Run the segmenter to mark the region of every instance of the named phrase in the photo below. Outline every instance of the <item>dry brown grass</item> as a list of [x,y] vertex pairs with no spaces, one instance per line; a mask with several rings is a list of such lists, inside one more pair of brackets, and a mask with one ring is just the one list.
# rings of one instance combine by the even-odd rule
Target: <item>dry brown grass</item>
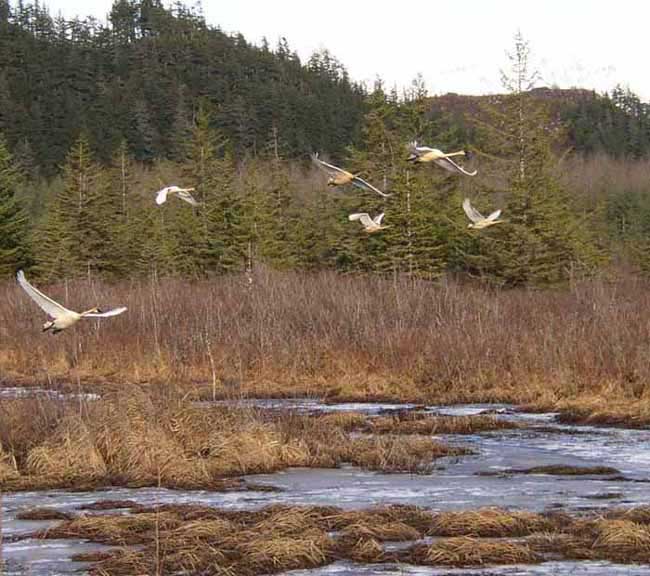
[[619,470],[611,467],[601,466],[582,466],[560,465],[545,465],[522,469],[511,469],[506,471],[506,473],[525,474],[537,474],[560,475],[617,475],[621,474]]
[[536,532],[551,530],[554,524],[547,518],[538,514],[527,512],[513,512],[497,508],[485,508],[474,511],[446,512],[435,515],[427,534],[431,536],[443,536],[504,537],[511,537],[526,536]]
[[422,436],[352,436],[332,420],[292,414],[276,414],[271,418],[262,411],[221,407],[199,407],[171,391],[159,398],[137,388],[128,392],[109,393],[102,399],[79,407],[76,403],[57,404],[53,411],[60,415],[59,423],[52,427],[46,417],[41,426],[22,427],[20,422],[30,417],[33,401],[11,401],[13,419],[0,423],[0,430],[17,448],[2,461],[17,463],[17,469],[7,465],[8,472],[0,480],[0,486],[15,490],[39,487],[88,487],[108,485],[144,486],[148,485],[219,490],[239,490],[248,488],[232,477],[255,473],[267,473],[293,466],[334,467],[349,463],[368,469],[392,472],[428,472],[439,457],[466,454],[466,449],[456,448]]
[[[184,572],[250,576],[319,566],[341,558],[366,563],[400,561],[426,565],[453,566],[475,566],[538,562],[547,559],[587,559],[642,563],[650,562],[650,532],[647,508],[614,511],[604,519],[595,513],[577,516],[562,513],[547,515],[491,509],[437,514],[411,506],[391,506],[346,512],[334,507],[284,506],[276,505],[253,511],[220,509],[196,505],[164,505],[159,507],[134,509],[127,515],[104,515],[72,518],[40,533],[39,537],[83,539],[121,547],[97,558],[92,574],[116,575]],[[426,533],[440,538],[429,544],[417,543],[403,550],[388,553],[381,544],[387,541],[417,541]],[[124,547],[132,545],[141,546],[135,552]]]
[[72,518],[72,514],[58,510],[49,508],[36,508],[22,511],[15,515],[18,520],[68,520]]
[[[332,274],[274,273],[262,270],[256,274],[252,290],[243,290],[245,278],[234,276],[192,283],[170,280],[133,282],[114,285],[83,281],[68,284],[76,306],[126,304],[130,312],[106,323],[87,323],[54,337],[39,334],[34,304],[11,282],[0,305],[0,337],[5,344],[0,352],[0,368],[6,380],[59,386],[71,390],[174,382],[188,392],[205,397],[233,398],[243,395],[276,396],[324,396],[330,399],[391,400],[422,402],[504,401],[554,406],[569,400],[584,402],[616,397],[623,407],[630,405],[639,422],[648,422],[650,364],[648,315],[650,296],[646,281],[630,276],[576,283],[570,289],[493,291],[448,281],[437,284],[400,278],[348,277]],[[42,287],[66,303],[64,286]]]
[[542,559],[528,545],[520,543],[499,541],[500,542],[487,541],[466,537],[459,537],[440,540],[430,545],[415,545],[404,557],[413,564],[453,566],[472,566],[539,563]]
[[350,425],[355,429],[359,429],[369,433],[378,434],[420,434],[424,435],[447,434],[473,434],[487,431],[519,428],[522,426],[515,422],[500,419],[492,415],[446,416],[438,416],[413,412],[405,412],[395,415],[369,418],[361,425]]

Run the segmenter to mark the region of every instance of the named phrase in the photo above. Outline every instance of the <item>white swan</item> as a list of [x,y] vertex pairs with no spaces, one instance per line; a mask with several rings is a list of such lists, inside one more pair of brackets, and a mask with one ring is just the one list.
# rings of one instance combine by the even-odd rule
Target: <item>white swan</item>
[[364,228],[367,233],[373,233],[378,231],[390,227],[388,226],[382,226],[381,223],[384,216],[384,212],[380,214],[373,219],[369,215],[368,213],[357,213],[349,215],[349,220],[352,221],[360,220]]
[[165,203],[168,195],[175,194],[180,198],[196,207],[200,205],[192,196],[190,192],[195,190],[195,188],[183,188],[173,185],[161,189],[156,194],[156,202],[159,206]]
[[128,309],[124,307],[117,308],[103,313],[99,308],[95,308],[79,313],[70,310],[61,305],[42,293],[27,281],[22,270],[17,272],[17,280],[19,284],[25,291],[53,320],[44,323],[43,327],[43,331],[51,330],[55,334],[66,328],[71,326],[83,318],[104,318],[119,315]]
[[391,195],[381,191],[356,175],[319,159],[317,154],[311,154],[312,161],[321,169],[329,175],[327,186],[340,186],[348,184],[351,184],[360,188],[375,192],[383,197],[390,197]]
[[418,146],[416,141],[412,141],[408,146],[410,154],[406,161],[417,163],[425,163],[432,162],[451,172],[463,174],[469,176],[475,176],[478,171],[469,172],[450,158],[461,155],[469,159],[470,153],[464,150],[450,153],[444,153],[440,150],[422,146]]
[[462,206],[468,218],[473,222],[468,225],[468,228],[479,229],[485,228],[498,223],[503,222],[503,220],[498,220],[502,210],[499,209],[491,213],[489,216],[485,217],[472,206],[469,199],[465,198]]

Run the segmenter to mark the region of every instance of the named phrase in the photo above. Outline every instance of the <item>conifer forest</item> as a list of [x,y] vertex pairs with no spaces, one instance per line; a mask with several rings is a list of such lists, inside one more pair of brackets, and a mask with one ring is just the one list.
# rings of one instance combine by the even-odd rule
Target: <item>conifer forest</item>
[[[242,271],[261,265],[282,270],[403,273],[431,279],[449,273],[506,286],[555,284],[623,261],[642,272],[646,269],[650,208],[647,198],[650,142],[650,106],[619,86],[608,94],[534,87],[524,62],[504,62],[512,81],[495,97],[429,96],[417,77],[410,88],[398,92],[378,80],[370,87],[351,80],[343,64],[324,49],[302,63],[285,39],[257,46],[206,24],[200,13],[179,3],[168,9],[155,0],[116,0],[108,22],[54,18],[40,5],[2,1],[0,5],[0,272],[7,277],[23,266],[46,281],[91,274],[109,280],[151,274],[195,278]],[[471,167],[480,174],[469,182],[437,170],[407,165],[406,144],[413,140],[434,144],[443,150],[465,148],[472,152]],[[330,189],[308,158],[315,152],[393,194],[385,199],[362,190]],[[480,209],[501,207],[510,224],[482,235],[468,233],[460,205],[468,195]],[[194,187],[200,208],[173,205],[157,211],[151,202],[156,190],[169,184]],[[369,238],[346,219],[349,212],[385,212],[386,232]],[[519,164],[526,163],[525,178],[519,178]]]

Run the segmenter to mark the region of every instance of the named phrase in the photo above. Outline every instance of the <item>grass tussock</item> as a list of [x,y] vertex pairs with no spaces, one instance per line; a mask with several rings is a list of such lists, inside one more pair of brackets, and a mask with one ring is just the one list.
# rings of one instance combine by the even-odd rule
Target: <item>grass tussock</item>
[[360,426],[355,428],[374,434],[419,434],[424,435],[447,434],[473,434],[487,431],[519,428],[521,425],[515,422],[500,419],[493,415],[447,416],[439,416],[410,412],[403,412],[396,415],[369,418]]
[[407,552],[405,556],[406,561],[416,564],[436,566],[452,566],[456,567],[469,566],[500,565],[515,564],[531,564],[539,562],[543,559],[526,544],[500,541],[486,541],[468,537],[457,537],[440,540],[430,545],[416,545]]
[[[88,487],[108,485],[146,486],[151,485],[192,489],[207,488],[214,490],[246,490],[247,486],[235,478],[247,474],[272,472],[289,467],[338,467],[346,462],[366,469],[393,472],[429,472],[437,458],[466,454],[466,449],[456,448],[427,437],[390,435],[372,436],[353,435],[332,419],[282,413],[271,416],[263,411],[231,408],[198,406],[171,390],[158,397],[137,388],[131,391],[107,394],[104,398],[84,404],[53,402],[55,406],[48,410],[43,406],[42,427],[22,426],[22,419],[29,419],[33,404],[31,400],[11,402],[13,416],[8,422],[0,421],[0,438],[5,437],[14,450],[6,455],[3,461],[17,463],[0,480],[0,486],[13,490],[40,487]],[[57,425],[50,422],[50,412],[60,416]]]
[[553,523],[545,516],[529,512],[513,512],[497,508],[486,508],[473,511],[445,512],[435,515],[426,535],[452,537],[461,536],[484,537],[517,537],[526,536],[536,532],[549,530],[553,528]]
[[560,465],[544,465],[523,469],[511,469],[506,471],[507,473],[518,474],[536,474],[559,475],[579,476],[580,475],[620,475],[621,473],[618,469],[605,466],[582,466]]
[[172,279],[112,284],[81,280],[62,286],[42,286],[51,296],[68,304],[65,293],[74,294],[74,306],[85,307],[99,303],[127,305],[129,312],[108,322],[83,324],[54,338],[37,334],[34,305],[13,282],[6,286],[0,308],[0,335],[5,344],[0,352],[0,370],[10,381],[103,391],[140,382],[152,386],[174,382],[196,397],[212,398],[314,396],[336,399],[409,401],[418,403],[479,401],[524,403],[586,411],[585,418],[598,411],[600,420],[627,418],[641,425],[650,423],[650,394],[644,384],[650,380],[650,353],[644,343],[650,340],[650,325],[644,321],[650,309],[650,294],[646,281],[629,275],[578,282],[565,289],[538,291],[524,290],[496,291],[449,281],[435,283],[404,278],[346,277],[332,273],[280,273],[258,270],[250,290],[242,290],[248,280],[237,275],[190,283]]
[[0,443],[0,483],[11,481],[15,481],[19,476],[15,460],[12,455],[3,450]]
[[72,518],[72,514],[59,510],[48,508],[36,508],[22,511],[15,515],[18,520],[68,520]]

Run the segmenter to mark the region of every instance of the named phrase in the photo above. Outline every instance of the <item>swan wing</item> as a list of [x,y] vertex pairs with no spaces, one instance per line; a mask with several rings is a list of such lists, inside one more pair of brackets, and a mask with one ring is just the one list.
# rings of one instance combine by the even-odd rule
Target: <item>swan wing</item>
[[157,192],[155,201],[159,205],[161,205],[165,203],[167,199],[167,196],[170,190],[170,187],[165,187]]
[[374,224],[373,220],[370,217],[368,213],[357,213],[349,215],[349,220],[352,221],[360,220],[362,224],[366,227],[373,226]]
[[468,176],[474,176],[477,174],[477,170],[470,172],[466,170],[461,166],[448,157],[441,158],[434,160],[438,165],[446,169],[451,172],[461,173]]
[[381,191],[364,180],[358,177],[353,177],[352,184],[360,188],[375,192],[383,197],[390,197],[391,195]]
[[338,167],[323,161],[318,158],[318,154],[312,154],[311,157],[313,162],[322,170],[331,176],[337,174],[350,174],[350,173]]
[[425,153],[435,151],[433,148],[425,146],[418,146],[417,140],[412,142],[408,144],[408,151],[414,154],[421,155]]
[[177,196],[187,202],[193,206],[199,206],[200,204],[199,202],[195,200],[188,190],[183,190],[182,188],[179,192],[178,190]]
[[501,214],[501,209],[498,209],[490,214],[486,219],[488,221],[493,221],[497,219]]
[[382,213],[375,217],[374,222],[377,226],[381,225],[382,220],[384,216],[384,213]]
[[23,271],[21,269],[17,274],[17,280],[19,284],[25,291],[37,304],[44,311],[51,317],[56,319],[60,316],[74,313],[56,302],[41,292],[29,283],[26,279]]
[[87,313],[83,315],[83,317],[96,318],[103,318],[115,316],[120,315],[128,309],[125,307],[120,307],[105,312],[93,313]]
[[480,221],[484,220],[483,215],[474,208],[471,204],[469,198],[465,198],[462,205],[465,212],[467,216],[472,222],[476,223]]

